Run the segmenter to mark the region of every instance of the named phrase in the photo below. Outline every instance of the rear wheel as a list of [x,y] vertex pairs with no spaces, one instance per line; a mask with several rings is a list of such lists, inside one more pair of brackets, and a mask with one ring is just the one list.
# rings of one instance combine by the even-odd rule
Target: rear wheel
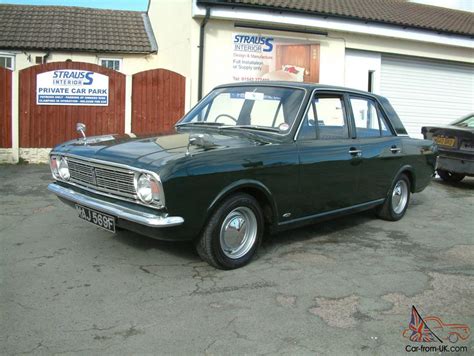
[[439,169],[437,171],[438,174],[444,181],[453,183],[460,182],[465,176],[465,175],[448,171]]
[[385,220],[394,221],[400,220],[404,215],[408,207],[410,196],[410,179],[404,174],[400,174],[397,178],[392,186],[391,190],[383,205],[377,210],[377,215],[381,218]]
[[196,244],[196,249],[201,258],[216,268],[225,269],[233,269],[241,267],[250,262],[261,242],[264,228],[264,218],[260,207],[256,199],[247,194],[240,193],[230,197],[223,202],[213,214]]

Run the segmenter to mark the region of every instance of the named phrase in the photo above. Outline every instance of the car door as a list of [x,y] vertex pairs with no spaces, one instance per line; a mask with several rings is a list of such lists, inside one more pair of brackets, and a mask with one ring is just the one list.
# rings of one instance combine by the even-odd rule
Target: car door
[[369,97],[358,95],[348,95],[348,104],[353,123],[353,131],[355,134],[354,144],[361,151],[360,178],[354,197],[356,204],[363,203],[379,199],[384,198],[397,172],[401,165],[402,155],[401,139],[394,134],[393,130],[376,100]]
[[350,206],[354,203],[352,197],[358,181],[360,159],[358,151],[351,139],[351,130],[348,118],[346,104],[343,95],[339,93],[323,92],[317,92],[311,102],[307,113],[300,127],[297,137],[297,142],[300,165],[300,188],[302,196],[302,208],[305,215],[312,215],[322,213]]

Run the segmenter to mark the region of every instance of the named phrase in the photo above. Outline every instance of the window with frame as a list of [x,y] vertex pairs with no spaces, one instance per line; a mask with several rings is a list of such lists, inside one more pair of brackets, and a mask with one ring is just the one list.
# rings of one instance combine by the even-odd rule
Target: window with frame
[[13,56],[3,55],[0,54],[0,67],[3,67],[12,70],[14,70],[14,58]]
[[317,95],[312,101],[306,117],[305,117],[300,130],[299,138],[303,140],[314,139],[316,138],[324,140],[337,139],[345,139],[349,137],[349,133],[344,114],[343,96],[334,95]]
[[314,111],[317,124],[318,139],[344,139],[349,137],[348,127],[345,120],[344,113],[343,98],[340,96],[331,96],[317,96],[314,100]]
[[375,102],[369,99],[355,97],[351,97],[350,100],[356,131],[357,138],[377,137],[386,136],[393,136],[383,117],[378,110]]
[[121,59],[105,58],[100,58],[100,65],[107,68],[118,71],[121,69],[121,64],[122,60]]

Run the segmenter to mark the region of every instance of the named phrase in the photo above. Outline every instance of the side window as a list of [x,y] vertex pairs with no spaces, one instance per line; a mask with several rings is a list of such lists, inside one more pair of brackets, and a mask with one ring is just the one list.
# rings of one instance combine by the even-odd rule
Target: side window
[[357,137],[361,138],[370,137],[391,136],[392,134],[382,117],[380,116],[375,103],[369,99],[351,97],[350,99],[356,130]]
[[381,134],[383,137],[392,136],[393,136],[393,134],[386,123],[386,122],[383,116],[379,116],[381,128]]
[[106,58],[100,58],[99,61],[100,61],[100,65],[104,67],[118,71],[122,68],[121,67],[122,59]]
[[366,99],[350,97],[350,101],[355,124],[357,137],[361,138],[366,137],[380,137],[379,121],[376,108],[373,102]]
[[12,70],[14,70],[14,58],[13,56],[5,55],[0,55],[0,67],[3,67]]
[[342,97],[336,96],[326,96],[316,97],[314,101],[317,126],[318,126],[318,135],[319,139],[337,139],[348,138],[348,127],[346,124],[344,117],[344,110]]

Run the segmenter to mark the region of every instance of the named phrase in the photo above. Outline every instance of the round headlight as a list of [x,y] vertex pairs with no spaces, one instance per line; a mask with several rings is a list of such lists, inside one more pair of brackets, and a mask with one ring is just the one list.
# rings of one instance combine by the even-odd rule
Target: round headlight
[[70,173],[69,169],[68,164],[65,158],[61,158],[58,165],[58,173],[61,179],[65,180],[69,180],[70,178]]
[[153,196],[151,182],[150,177],[147,175],[143,174],[138,178],[137,185],[137,194],[140,199],[141,200],[146,203],[151,203],[153,199]]
[[148,204],[154,201],[159,201],[160,197],[159,193],[160,193],[158,182],[151,176],[147,174],[142,174],[138,177],[136,187],[138,196],[141,201]]

